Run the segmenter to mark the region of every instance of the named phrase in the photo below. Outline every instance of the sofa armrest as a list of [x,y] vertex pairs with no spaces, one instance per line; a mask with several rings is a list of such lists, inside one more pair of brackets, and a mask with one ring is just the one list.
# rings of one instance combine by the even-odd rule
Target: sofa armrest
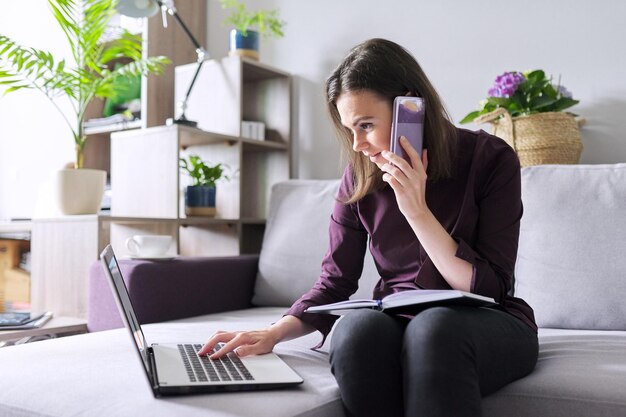
[[[119,265],[128,289],[130,297],[140,323],[152,323],[250,307],[258,266],[258,255],[242,255],[231,257],[203,258],[188,258],[180,257],[170,261],[156,262],[141,260],[120,260]],[[90,268],[89,285],[89,308],[88,325],[89,331],[98,331],[121,327],[123,323],[116,305],[104,270],[100,262],[94,262]]]

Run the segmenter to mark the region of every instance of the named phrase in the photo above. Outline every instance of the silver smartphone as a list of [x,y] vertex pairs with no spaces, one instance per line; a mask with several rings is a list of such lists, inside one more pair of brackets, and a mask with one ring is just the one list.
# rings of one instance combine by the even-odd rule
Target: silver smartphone
[[424,103],[423,98],[408,96],[399,96],[394,99],[393,108],[392,129],[390,147],[390,151],[409,161],[409,158],[402,147],[399,140],[401,136],[405,136],[409,142],[417,151],[421,155],[423,147]]

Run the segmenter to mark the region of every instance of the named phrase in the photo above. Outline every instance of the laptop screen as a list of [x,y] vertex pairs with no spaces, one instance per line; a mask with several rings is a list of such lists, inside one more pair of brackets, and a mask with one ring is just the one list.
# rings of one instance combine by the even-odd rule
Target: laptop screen
[[145,338],[135,314],[129,295],[115,256],[113,250],[109,244],[101,254],[101,261],[106,271],[109,278],[116,302],[125,322],[126,326],[130,331],[132,335],[145,368],[148,375],[151,375],[149,363],[146,351],[146,342]]

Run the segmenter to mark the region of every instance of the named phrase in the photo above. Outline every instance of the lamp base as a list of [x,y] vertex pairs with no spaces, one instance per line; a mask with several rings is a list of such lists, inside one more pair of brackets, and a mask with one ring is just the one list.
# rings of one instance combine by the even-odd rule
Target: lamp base
[[198,123],[196,121],[192,121],[185,118],[174,119],[169,117],[166,121],[166,125],[169,126],[176,124],[197,128]]

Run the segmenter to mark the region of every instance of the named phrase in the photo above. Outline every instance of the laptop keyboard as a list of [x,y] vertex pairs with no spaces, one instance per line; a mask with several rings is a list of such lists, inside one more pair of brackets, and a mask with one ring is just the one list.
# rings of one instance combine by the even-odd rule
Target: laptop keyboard
[[219,343],[213,351],[204,356],[198,356],[197,352],[203,347],[199,344],[178,344],[178,350],[183,360],[190,382],[206,382],[210,381],[214,382],[225,381],[244,381],[255,380],[240,359],[233,351],[216,360],[209,359],[209,356],[221,348],[224,345]]

